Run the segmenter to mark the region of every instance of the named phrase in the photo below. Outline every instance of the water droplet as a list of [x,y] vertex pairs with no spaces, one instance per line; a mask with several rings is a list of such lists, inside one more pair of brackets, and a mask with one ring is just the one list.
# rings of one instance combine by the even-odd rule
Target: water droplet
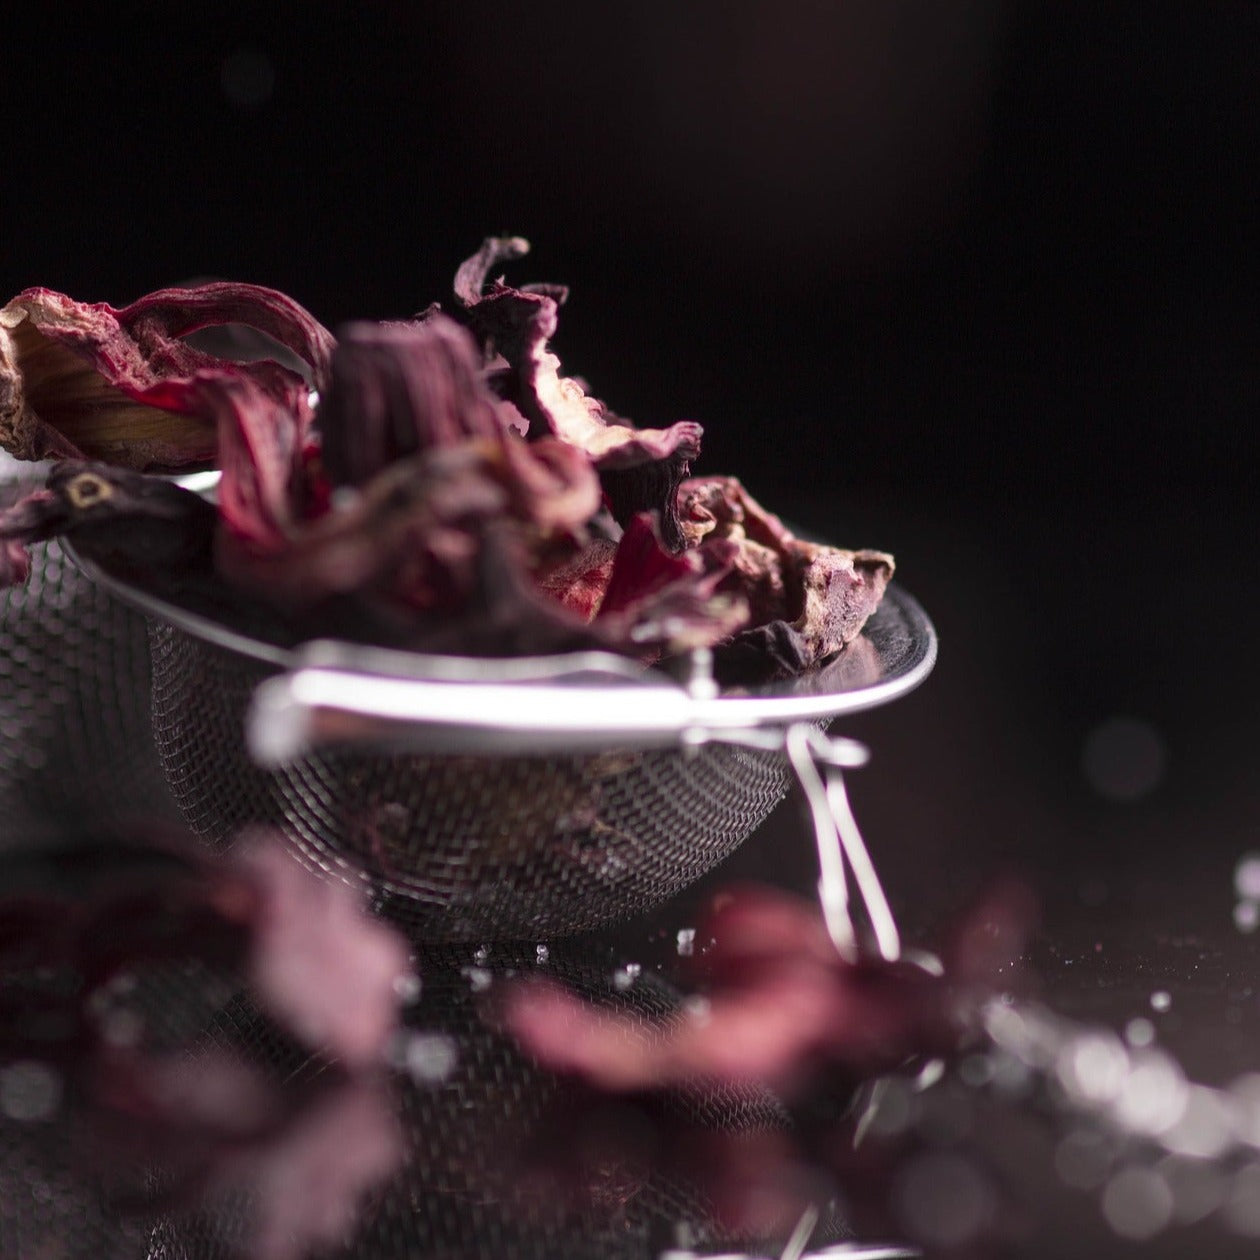
[[1056,1077],[1071,1098],[1088,1103],[1108,1103],[1119,1095],[1127,1076],[1129,1065],[1128,1053],[1120,1039],[1109,1032],[1086,1032],[1069,1040],[1059,1053],[1055,1066]]
[[872,1108],[868,1122],[868,1131],[879,1136],[891,1137],[906,1131],[914,1120],[917,1110],[917,1102],[904,1080],[888,1076],[875,1084],[877,1091],[872,1096]]
[[1153,1169],[1131,1167],[1118,1172],[1107,1184],[1102,1200],[1103,1213],[1116,1234],[1134,1240],[1147,1240],[1160,1232],[1171,1222],[1173,1207],[1172,1193],[1164,1178]]
[[490,958],[490,947],[486,944],[482,944],[474,951],[473,958],[473,962],[478,966],[484,966]]
[[958,1077],[968,1086],[974,1088],[981,1088],[990,1083],[994,1075],[994,1067],[991,1059],[986,1054],[976,1053],[965,1056],[958,1065]]
[[1158,1049],[1145,1048],[1133,1052],[1130,1069],[1113,1107],[1115,1118],[1132,1132],[1153,1135],[1165,1132],[1180,1119],[1186,1107],[1187,1087],[1183,1074],[1174,1060]]
[[1166,755],[1162,739],[1149,724],[1128,717],[1114,717],[1102,723],[1091,731],[1085,740],[1082,752],[1082,768],[1086,778],[1099,795],[1114,801],[1134,801],[1146,796],[1157,787],[1164,774]]
[[1150,1046],[1155,1041],[1155,1028],[1151,1021],[1143,1017],[1136,1017],[1128,1021],[1125,1027],[1125,1039],[1130,1046],[1137,1048]]
[[706,1023],[711,1017],[711,1002],[706,998],[698,995],[689,997],[683,1004],[683,1008],[687,1016],[692,1020],[698,1023]]
[[547,963],[549,959],[549,948],[547,944],[543,943],[536,944],[536,963],[540,965]]
[[1171,995],[1165,990],[1157,990],[1152,993],[1149,1000],[1152,1010],[1158,1013],[1165,1013],[1171,1008],[1172,1002]]
[[492,974],[486,969],[479,967],[465,967],[461,969],[461,974],[468,980],[472,992],[477,993],[483,992],[490,987],[492,980]]
[[677,952],[679,956],[689,956],[693,955],[696,932],[694,928],[678,929],[676,940]]
[[1198,1159],[1212,1159],[1223,1153],[1233,1143],[1233,1121],[1224,1099],[1217,1091],[1200,1085],[1193,1085],[1187,1090],[1184,1110],[1178,1120],[1161,1137],[1162,1144],[1171,1152]]
[[1254,901],[1247,900],[1236,903],[1233,914],[1234,923],[1239,931],[1245,933],[1252,933],[1260,924],[1260,904]]
[[620,992],[624,992],[631,988],[641,973],[641,965],[637,963],[629,963],[615,971],[613,975],[613,984],[615,989]]
[[396,995],[403,1004],[412,1005],[420,999],[422,991],[422,984],[420,975],[414,972],[401,974],[394,981],[394,991]]
[[407,1039],[404,1065],[413,1079],[422,1084],[441,1084],[449,1078],[458,1063],[458,1049],[454,1039],[444,1034],[428,1033],[414,1033]]

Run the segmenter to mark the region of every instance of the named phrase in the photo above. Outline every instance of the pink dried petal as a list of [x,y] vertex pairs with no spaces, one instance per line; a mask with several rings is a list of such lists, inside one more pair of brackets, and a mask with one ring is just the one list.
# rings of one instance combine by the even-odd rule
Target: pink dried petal
[[497,280],[486,289],[485,280],[492,266],[523,256],[530,246],[521,238],[487,238],[479,251],[462,265],[456,277],[455,292],[488,350],[507,362],[505,395],[527,421],[532,438],[550,433],[584,451],[601,472],[614,514],[622,525],[641,510],[657,510],[662,517],[661,534],[670,550],[681,550],[683,541],[673,506],[678,486],[699,452],[703,428],[693,421],[681,421],[665,429],[638,429],[610,412],[600,400],[588,396],[576,380],[559,375],[560,361],[546,346],[556,329],[558,307],[568,295],[563,286],[539,285],[516,288]]
[[132,468],[173,468],[210,462],[215,456],[215,431],[205,418],[195,375],[210,368],[249,379],[292,410],[303,425],[309,420],[308,385],[299,375],[272,362],[233,364],[201,352],[180,338],[204,327],[236,321],[258,329],[298,352],[310,366],[317,386],[326,378],[333,339],[305,310],[284,295],[252,285],[212,284],[197,288],[161,290],[117,311],[105,303],[80,303],[48,289],[28,289],[0,309],[0,443],[22,459],[92,457]]
[[118,1134],[121,1139],[154,1147],[167,1143],[187,1147],[254,1139],[276,1128],[283,1115],[279,1093],[258,1069],[225,1050],[215,1048],[194,1056],[145,1053],[131,1048],[107,1047],[97,1055],[87,1076],[91,1099],[103,1123],[123,1121],[126,1131]]
[[398,1006],[397,981],[407,972],[408,958],[405,942],[391,929],[366,915],[361,895],[340,882],[314,875],[276,844],[262,844],[242,851],[243,869],[261,885],[263,902],[256,918],[249,973],[260,1000],[272,1014],[311,1047],[323,1047],[352,1067],[371,1064],[380,1058],[396,1026]]
[[605,615],[623,611],[648,596],[674,583],[695,579],[705,570],[697,553],[692,552],[677,556],[669,554],[659,543],[650,515],[640,514],[629,523],[617,548],[606,594],[600,612]]
[[604,600],[593,623],[616,648],[650,658],[654,654],[672,654],[698,647],[710,647],[725,640],[748,623],[748,609],[743,597],[723,590],[733,559],[733,550],[722,542],[675,556],[666,551],[656,533],[654,516],[643,512],[631,520],[619,545]]
[[765,889],[724,895],[723,904],[703,930],[715,942],[705,959],[711,982],[701,1014],[685,1013],[663,1026],[649,1027],[638,1017],[620,1015],[589,1004],[551,983],[522,984],[507,997],[503,1013],[508,1027],[528,1051],[553,1070],[579,1074],[601,1088],[622,1091],[682,1084],[700,1077],[732,1082],[755,1077],[783,1089],[795,1088],[821,1068],[838,1065],[865,1071],[883,1070],[916,1053],[947,1053],[963,1045],[960,1000],[992,985],[1023,946],[1029,922],[1027,902],[1002,891],[968,919],[954,948],[946,951],[946,976],[939,978],[907,964],[847,963],[832,947],[816,907]]
[[[238,324],[260,331],[294,352],[311,369],[311,385],[317,390],[326,389],[335,339],[304,307],[283,293],[261,286],[236,282],[214,282],[189,288],[168,288],[151,293],[115,313],[121,326],[131,331],[141,348],[149,351],[159,368],[167,365],[160,355],[169,355],[170,375],[181,375],[206,364],[203,357],[180,339],[208,327]],[[265,362],[249,365],[268,378],[274,365]],[[274,377],[276,382],[288,380],[289,373]]]
[[601,507],[600,484],[583,453],[556,439],[544,437],[526,445],[512,437],[503,437],[498,454],[504,469],[503,483],[509,494],[512,515],[548,533],[581,531]]
[[349,1082],[303,1111],[292,1128],[254,1159],[240,1161],[226,1180],[239,1183],[258,1194],[255,1223],[248,1253],[259,1260],[300,1260],[315,1250],[347,1242],[359,1217],[365,1197],[391,1177],[403,1159],[403,1146],[397,1120],[387,1097],[375,1081],[362,1079]]
[[587,622],[594,617],[604,599],[618,544],[609,539],[600,537],[592,539],[578,550],[534,575],[539,588],[568,610]]
[[483,534],[496,521],[518,538],[522,578],[530,567],[526,545],[544,547],[553,534],[576,531],[599,506],[598,484],[586,461],[549,443],[527,447],[514,437],[500,436],[434,448],[381,470],[354,498],[312,521],[294,523],[283,549],[248,548],[227,532],[219,538],[218,563],[224,575],[288,611],[307,609],[335,596],[375,597],[405,609],[456,613],[478,587]]
[[31,557],[25,545],[20,541],[13,539],[4,539],[0,544],[0,589],[23,584],[28,580],[31,569]]

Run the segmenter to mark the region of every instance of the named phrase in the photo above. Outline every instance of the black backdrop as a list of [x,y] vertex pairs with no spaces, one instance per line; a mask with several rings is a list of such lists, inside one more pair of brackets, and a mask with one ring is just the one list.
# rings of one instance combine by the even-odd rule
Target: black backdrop
[[[1046,858],[1069,887],[1096,887],[1103,854],[1123,861],[1115,886],[1150,864],[1215,853],[1224,881],[1256,818],[1253,505],[1260,364],[1256,207],[1260,184],[1260,5],[1240,3],[1035,4],[1012,0],[582,4],[580,3],[14,6],[0,50],[0,291],[44,284],[118,305],[153,287],[207,275],[256,280],[292,292],[326,322],[409,313],[446,294],[455,263],[491,230],[529,235],[536,252],[515,274],[573,285],[556,348],[619,412],[654,425],[692,416],[708,426],[700,471],[735,472],[782,513],[848,544],[890,548],[942,630],[942,667],[922,694],[860,724],[879,754],[861,795],[892,851],[941,858],[963,892],[977,866]],[[1148,782],[1124,801],[1094,790],[1080,766],[1090,733],[1115,716],[1137,719],[1145,740],[1112,747],[1113,772]]]

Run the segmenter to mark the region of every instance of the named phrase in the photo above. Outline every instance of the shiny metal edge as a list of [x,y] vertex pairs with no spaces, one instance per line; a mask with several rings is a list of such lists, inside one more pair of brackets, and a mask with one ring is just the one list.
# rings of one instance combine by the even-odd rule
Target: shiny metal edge
[[[271,645],[153,595],[113,575],[64,542],[66,553],[93,582],[146,616],[162,621],[206,644],[283,672],[331,666],[339,671],[381,677],[419,678],[473,687],[481,683],[563,683],[567,680],[605,678],[609,686],[591,690],[594,704],[616,703],[618,691],[629,682],[674,682],[660,671],[645,669],[615,654],[593,651],[542,658],[489,659],[430,656],[337,641],[316,641],[291,649]],[[882,706],[915,690],[930,674],[937,660],[938,640],[933,625],[916,599],[893,583],[857,641],[868,644],[882,675],[873,682],[831,688],[828,683],[843,676],[849,659],[844,653],[822,669],[786,684],[744,692],[732,691],[708,700],[697,698],[691,709],[694,723],[704,728],[779,726],[794,722],[829,720]]]

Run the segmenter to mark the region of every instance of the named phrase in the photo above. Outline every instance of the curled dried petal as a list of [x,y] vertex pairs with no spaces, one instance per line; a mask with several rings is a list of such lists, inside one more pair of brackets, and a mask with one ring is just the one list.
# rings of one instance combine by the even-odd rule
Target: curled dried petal
[[293,411],[247,378],[206,372],[195,375],[201,411],[215,421],[221,476],[218,495],[219,509],[224,526],[249,546],[266,551],[282,550],[294,525],[298,504],[297,486],[302,469],[303,427]]
[[213,506],[170,482],[106,464],[77,460],[60,462],[50,471],[45,489],[30,494],[0,514],[0,544],[9,560],[0,575],[0,587],[25,579],[24,546],[56,537],[70,538],[91,558],[115,561],[124,571],[148,578],[158,578],[168,585],[189,573],[207,569],[216,515]]
[[735,547],[733,585],[746,594],[750,604],[752,625],[740,633],[722,655],[727,681],[751,681],[745,674],[788,676],[803,671],[855,639],[879,603],[895,568],[892,556],[871,550],[849,551],[798,539],[775,515],[765,510],[734,477],[709,477],[683,482],[678,499],[683,528],[691,544],[703,549],[721,540]]
[[497,280],[484,292],[488,270],[499,262],[521,257],[529,248],[521,238],[490,238],[457,274],[456,292],[472,325],[483,340],[487,353],[498,353],[509,367],[500,380],[506,397],[526,420],[531,438],[551,433],[585,452],[600,471],[614,515],[623,526],[639,511],[656,510],[660,513],[662,538],[671,550],[681,550],[684,542],[675,511],[676,490],[699,452],[702,427],[693,421],[682,421],[663,429],[638,429],[610,412],[600,400],[588,396],[577,380],[560,376],[560,361],[547,347],[557,325],[557,308],[568,292],[559,286],[512,287]]
[[326,383],[332,336],[290,297],[258,286],[217,283],[193,288],[160,290],[118,310],[103,303],[81,303],[48,289],[26,289],[0,310],[0,444],[22,459],[91,457],[135,469],[170,469],[209,463],[215,456],[215,426],[205,418],[195,374],[210,369],[247,378],[288,407],[305,423],[309,418],[308,385],[301,376],[273,362],[229,363],[196,349],[183,338],[203,328],[232,322],[258,329],[293,350],[309,365],[316,388]]
[[544,447],[515,447],[501,436],[436,447],[384,469],[348,502],[311,521],[293,525],[283,548],[270,551],[241,545],[241,540],[225,532],[218,541],[219,569],[232,580],[287,610],[306,610],[338,595],[382,599],[417,612],[458,613],[479,582],[481,541],[489,523],[498,521],[521,536],[577,529],[598,507],[598,485],[586,462]]
[[449,446],[471,437],[494,438],[507,427],[499,412],[504,406],[483,386],[476,346],[467,331],[445,316],[436,313],[420,322],[408,324],[354,324],[343,330],[333,359],[330,387],[320,406],[319,419],[324,467],[334,485],[361,486],[388,465],[435,446]]

